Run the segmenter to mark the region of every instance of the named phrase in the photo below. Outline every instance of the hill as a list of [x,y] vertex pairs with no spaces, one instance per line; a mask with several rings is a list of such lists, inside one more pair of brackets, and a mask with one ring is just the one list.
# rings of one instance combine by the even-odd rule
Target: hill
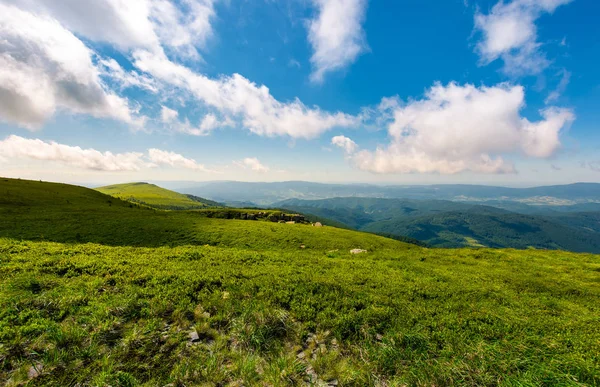
[[182,194],[162,188],[153,184],[139,182],[137,183],[130,183],[113,185],[96,188],[99,192],[131,202],[147,205],[158,209],[177,210],[183,210],[196,209],[210,207],[223,207],[220,203],[192,195],[188,195]]
[[[557,251],[470,249],[428,249],[365,233],[335,228],[206,217],[206,211],[158,211],[116,199],[82,187],[0,178],[0,379],[10,386],[23,385],[50,386],[77,385],[111,386],[218,385],[327,385],[350,386],[387,385],[482,385],[493,386],[538,385],[593,386],[600,384],[599,358],[600,256]],[[356,255],[350,249],[368,250]]]
[[404,236],[422,241],[431,246],[442,247],[460,247],[475,246],[525,248],[559,249],[580,252],[589,252],[600,253],[600,213],[570,213],[537,210],[548,215],[520,214],[493,207],[451,201],[363,198],[351,197],[309,201],[305,200],[291,199],[276,204],[280,207],[333,219],[356,229],[386,235]]
[[144,246],[148,247],[188,245],[208,245],[270,250],[288,246],[298,246],[308,240],[312,241],[306,248],[348,249],[361,247],[367,249],[409,247],[386,238],[373,237],[366,233],[340,229],[332,227],[319,228],[298,224],[283,224],[264,221],[253,221],[233,219],[237,213],[257,212],[262,210],[250,209],[205,209],[189,211],[158,211],[148,207],[134,204],[84,187],[35,181],[8,179],[0,179],[0,237],[28,240],[70,243],[91,242],[114,246]]

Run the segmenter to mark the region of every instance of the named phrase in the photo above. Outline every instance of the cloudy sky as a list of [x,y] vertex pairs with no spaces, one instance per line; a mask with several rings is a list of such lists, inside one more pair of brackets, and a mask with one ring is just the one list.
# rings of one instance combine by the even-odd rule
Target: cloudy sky
[[600,181],[600,28],[597,24],[600,3],[595,0],[431,0],[425,1],[353,0],[0,0],[0,175],[87,184],[150,180],[231,180],[264,181],[303,180],[334,182],[420,183],[474,183],[517,185]]

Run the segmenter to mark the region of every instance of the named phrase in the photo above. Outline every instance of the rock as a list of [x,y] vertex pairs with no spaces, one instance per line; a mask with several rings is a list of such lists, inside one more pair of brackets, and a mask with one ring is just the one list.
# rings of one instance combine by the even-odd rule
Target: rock
[[41,374],[43,367],[43,365],[39,363],[36,364],[31,366],[28,372],[28,378],[31,379],[37,378]]
[[316,222],[312,225],[315,227],[323,227],[323,226],[320,222]]
[[306,356],[307,355],[303,352],[301,352],[297,354],[297,358],[300,359],[304,359]]
[[190,338],[190,342],[195,343],[199,342],[200,340],[200,338],[197,332],[195,330],[191,332],[190,332],[189,336]]
[[300,245],[301,250],[302,249],[305,249],[306,248],[304,244]]
[[367,251],[368,250],[360,249],[353,249],[349,251],[351,252],[349,253],[353,254],[357,254],[366,253]]
[[338,384],[338,380],[336,379],[334,379],[332,380],[327,383],[329,387],[330,386],[337,386]]
[[308,366],[305,371],[308,377],[309,381],[309,383],[314,384],[318,381],[318,376],[314,369],[310,366]]
[[383,335],[382,335],[378,333],[377,335],[376,333],[376,340],[378,341],[382,341],[383,339]]
[[286,224],[294,224],[297,222],[293,221],[287,221]]

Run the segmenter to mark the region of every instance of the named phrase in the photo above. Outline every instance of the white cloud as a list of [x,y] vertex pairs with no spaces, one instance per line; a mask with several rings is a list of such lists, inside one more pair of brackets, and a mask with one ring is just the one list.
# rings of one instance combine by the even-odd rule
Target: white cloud
[[197,56],[195,47],[204,45],[212,33],[211,20],[215,15],[213,0],[183,0],[177,3],[166,0],[96,0],[92,1],[72,0],[4,0],[36,13],[43,12],[50,15],[69,29],[92,40],[110,43],[125,51],[137,48],[143,48],[155,51],[161,51],[163,46],[186,55]]
[[125,71],[117,61],[112,58],[108,58],[106,59],[101,59],[98,63],[100,72],[104,76],[116,81],[121,88],[126,88],[135,87],[149,91],[153,93],[159,92],[155,81],[151,78],[135,71]]
[[195,47],[203,47],[213,33],[211,23],[211,19],[215,17],[214,0],[184,0],[181,4],[183,8],[178,7],[172,2],[168,0],[151,0],[151,19],[154,23],[155,29],[163,46],[171,47],[180,53],[197,59],[198,55]]
[[87,114],[101,118],[114,118],[130,124],[138,125],[142,122],[135,118],[126,100],[107,90],[100,79],[99,72],[92,62],[92,52],[76,37],[53,19],[23,11],[13,6],[0,5],[0,119],[11,122],[30,129],[38,128],[61,107],[75,113]]
[[179,113],[175,110],[171,109],[165,106],[161,106],[161,121],[166,124],[168,124],[171,129],[177,132],[198,136],[204,136],[209,134],[215,129],[223,127],[230,127],[234,125],[234,123],[231,119],[227,118],[220,120],[215,114],[209,113],[203,117],[198,126],[192,126],[187,118],[182,121],[178,121]]
[[316,18],[311,20],[308,25],[308,39],[314,51],[311,60],[313,71],[311,75],[311,81],[319,83],[323,81],[326,73],[342,70],[354,62],[361,53],[365,52],[368,48],[362,24],[366,16],[367,0],[313,0],[314,5],[318,8],[318,14]]
[[552,13],[559,6],[570,2],[573,0],[514,0],[507,3],[501,1],[496,4],[487,15],[477,12],[475,16],[475,29],[481,32],[482,40],[476,45],[483,64],[488,64],[500,58],[504,61],[504,72],[511,75],[517,75],[538,74],[550,64],[545,54],[540,48],[541,44],[537,40],[537,29],[535,22],[543,13]]
[[212,79],[194,72],[186,67],[171,61],[165,56],[147,51],[135,51],[134,56],[134,65],[139,69],[150,74],[159,80],[183,91],[189,92],[195,98],[208,106],[217,110],[226,117],[240,118],[242,125],[255,134],[265,136],[289,136],[293,138],[313,138],[334,127],[344,127],[356,125],[358,118],[342,113],[330,113],[322,111],[316,107],[307,107],[298,99],[288,102],[280,102],[273,97],[266,86],[259,86],[238,74]]
[[5,139],[0,141],[0,162],[6,162],[10,160],[21,160],[26,159],[56,162],[72,167],[91,170],[119,172],[124,171],[137,171],[143,168],[155,168],[161,166],[168,166],[205,172],[214,172],[193,160],[176,153],[153,148],[148,150],[146,154],[139,152],[114,153],[110,152],[103,152],[93,149],[83,149],[77,146],[71,146],[50,141],[47,142],[39,139],[28,139],[14,135],[10,135]]
[[174,167],[189,169],[198,171],[209,172],[209,170],[202,164],[197,163],[195,160],[188,158],[176,153],[153,148],[148,150],[148,159],[153,163],[157,165],[168,165]]
[[235,161],[234,164],[235,164],[242,168],[246,169],[250,169],[256,172],[261,173],[265,173],[270,171],[270,168],[262,164],[256,157],[252,158],[248,157],[249,158],[243,158],[245,159],[239,161]]
[[169,108],[165,106],[161,106],[161,121],[164,123],[169,123],[175,121],[178,117],[179,115],[177,111]]
[[79,147],[60,144],[52,141],[47,142],[37,139],[27,139],[14,135],[10,135],[4,140],[0,141],[0,153],[7,159],[30,159],[57,162],[74,167],[79,168],[102,171],[137,171],[146,165],[143,159],[143,153],[133,152],[114,154],[110,152],[101,152],[94,149],[83,149]]
[[556,102],[565,91],[570,81],[571,73],[565,69],[564,69],[557,74],[561,76],[561,78],[555,90],[549,93],[549,94],[545,100],[545,104]]
[[[393,118],[388,127],[391,143],[386,147],[379,147],[373,152],[366,150],[356,151],[350,155],[351,160],[361,169],[378,173],[430,173],[453,174],[468,170],[485,173],[504,173],[515,172],[511,162],[505,162],[502,156],[506,154],[521,153],[530,157],[550,157],[560,146],[560,133],[575,117],[569,109],[549,108],[541,111],[542,121],[532,122],[520,116],[520,111],[524,106],[524,91],[522,87],[503,84],[492,87],[461,86],[451,82],[446,87],[438,83],[428,91],[425,99],[401,103],[384,104],[385,109],[390,109]],[[345,138],[337,140],[341,145],[352,144],[350,139]]]
[[199,125],[195,127],[190,124],[188,119],[187,119],[177,124],[175,129],[179,132],[195,136],[205,136],[210,134],[214,130],[218,128],[228,127],[235,126],[232,120],[228,118],[221,120],[217,118],[217,116],[211,113],[207,113],[201,120]]
[[332,137],[331,144],[341,148],[347,153],[350,154],[354,153],[358,148],[358,146],[354,141],[349,138],[342,135]]

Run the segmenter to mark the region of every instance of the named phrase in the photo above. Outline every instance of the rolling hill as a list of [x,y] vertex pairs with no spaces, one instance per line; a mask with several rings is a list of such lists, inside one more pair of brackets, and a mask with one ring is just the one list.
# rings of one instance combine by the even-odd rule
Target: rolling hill
[[559,249],[572,251],[600,253],[600,213],[567,213],[550,211],[545,215],[516,213],[494,207],[457,202],[433,200],[388,199],[351,197],[319,200],[306,200],[292,199],[277,203],[277,207],[313,214],[342,222],[352,228],[379,234],[403,236],[420,240],[431,246],[444,247],[458,247],[475,246],[524,248]]
[[181,194],[152,184],[141,182],[131,183],[113,185],[96,188],[99,192],[131,202],[147,205],[154,208],[172,210],[185,210],[212,207],[223,207],[220,203],[192,195]]
[[9,386],[27,385],[44,386],[85,385],[101,386],[266,385],[273,386],[304,385],[356,386],[445,385],[519,386],[530,385],[594,386],[599,384],[600,314],[599,256],[558,251],[495,249],[427,249],[362,232],[327,227],[207,217],[208,210],[159,211],[76,186],[0,178],[0,378]]

